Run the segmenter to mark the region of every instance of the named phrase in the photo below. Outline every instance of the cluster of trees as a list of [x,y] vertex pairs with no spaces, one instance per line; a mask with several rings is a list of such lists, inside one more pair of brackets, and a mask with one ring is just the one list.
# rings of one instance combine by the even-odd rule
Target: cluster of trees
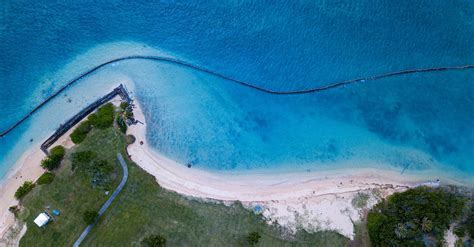
[[455,193],[453,193],[441,188],[418,187],[401,193],[395,193],[386,200],[379,203],[369,212],[367,225],[370,239],[373,246],[423,246],[428,241],[432,241],[433,244],[440,244],[443,240],[444,233],[449,227],[450,223],[459,218],[462,213],[464,208],[465,198]]
[[70,137],[73,143],[78,144],[82,142],[86,137],[88,133],[92,130],[92,126],[90,122],[88,120],[84,120],[86,121],[81,122],[75,130],[71,133]]
[[462,239],[463,238],[468,237],[472,240],[474,240],[474,205],[472,205],[468,214],[466,218],[459,223],[455,229],[454,233],[460,238]]
[[[62,146],[56,146],[50,150],[50,154],[41,161],[41,166],[49,171],[53,170],[58,168],[65,155],[65,148]],[[20,199],[22,198],[34,188],[35,184],[30,181],[26,181],[19,187],[15,193],[15,198]],[[54,179],[54,174],[50,172],[46,172],[38,178],[37,183],[40,184],[47,184],[51,183]]]
[[65,148],[62,146],[56,146],[50,150],[50,154],[45,158],[41,161],[41,166],[45,169],[49,170],[50,171],[55,169],[58,168],[61,162],[64,157],[65,153]]
[[125,118],[128,119],[133,118],[133,112],[131,108],[129,103],[127,102],[122,102],[120,105],[120,107],[124,113]]
[[98,109],[96,113],[90,114],[87,120],[83,121],[71,134],[70,136],[73,143],[78,144],[82,142],[86,138],[87,134],[91,131],[94,126],[100,129],[104,129],[112,126],[114,119],[114,107],[112,103],[108,103]]
[[121,116],[117,119],[117,124],[122,133],[126,133],[127,127],[127,122],[126,124],[127,119],[133,118],[133,113],[132,108],[131,108],[129,103],[127,102],[122,102],[120,105],[121,110],[122,112]]
[[18,200],[22,198],[31,191],[34,187],[35,186],[33,182],[29,181],[25,181],[17,190],[14,195],[17,200],[18,198]]
[[107,161],[108,160],[97,159],[98,155],[93,151],[88,150],[86,151],[82,151],[72,154],[72,169],[74,170],[78,169],[80,172],[84,172],[90,176],[93,186],[99,186],[108,187],[111,179],[111,175],[115,170],[114,166]]

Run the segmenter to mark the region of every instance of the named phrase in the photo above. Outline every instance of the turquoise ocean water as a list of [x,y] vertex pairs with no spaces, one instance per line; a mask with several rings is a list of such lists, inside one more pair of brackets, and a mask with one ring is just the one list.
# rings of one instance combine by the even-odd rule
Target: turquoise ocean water
[[[6,1],[0,5],[0,130],[6,129],[41,101],[68,81],[86,70],[110,59],[128,55],[147,54],[171,56],[271,90],[295,90],[324,85],[337,81],[404,69],[474,64],[474,1],[391,1],[348,3],[325,1],[254,3],[249,1],[181,2],[168,1],[154,2],[94,2]],[[168,63],[137,60],[129,60],[106,66],[69,89],[0,141],[0,175],[4,175],[28,147],[43,140],[62,122],[122,81],[135,81],[133,95],[142,103],[148,123],[148,142],[161,153],[184,164],[192,163],[195,168],[223,171],[243,171],[259,169],[301,169],[324,170],[341,167],[347,168],[372,167],[394,169],[406,173],[444,175],[465,181],[471,180],[474,175],[474,70],[443,72],[409,75],[356,84],[324,92],[303,95],[283,96],[265,94],[201,72]]]

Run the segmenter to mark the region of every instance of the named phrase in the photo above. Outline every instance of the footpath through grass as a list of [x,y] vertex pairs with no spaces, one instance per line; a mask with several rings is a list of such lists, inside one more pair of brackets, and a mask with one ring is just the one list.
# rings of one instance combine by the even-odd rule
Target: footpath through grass
[[[286,233],[278,227],[268,225],[261,217],[246,209],[237,203],[229,207],[217,202],[206,202],[195,199],[190,199],[160,187],[153,177],[128,160],[129,178],[125,187],[82,244],[82,246],[141,246],[144,238],[154,234],[159,234],[166,238],[166,246],[248,246],[246,238],[250,232],[257,232],[262,236],[257,246],[348,246],[348,239],[335,232],[322,232],[311,234],[301,231],[295,236]],[[25,208],[20,215],[26,220],[28,228],[27,232],[20,242],[20,246],[71,246],[86,226],[82,216],[86,210],[98,210],[110,195],[103,194],[107,190],[113,191],[122,177],[120,166],[116,158],[116,153],[121,152],[125,156],[125,136],[119,131],[111,127],[106,129],[95,129],[90,132],[83,142],[71,150],[67,150],[65,159],[56,173],[53,183],[36,186],[22,201]],[[105,160],[114,167],[106,185],[99,186],[91,181],[91,175],[85,171],[77,168],[72,169],[72,161],[73,153],[88,150],[98,153],[96,159]],[[33,224],[33,220],[41,211],[57,209],[61,210],[61,216],[54,216],[55,220],[42,229]]]

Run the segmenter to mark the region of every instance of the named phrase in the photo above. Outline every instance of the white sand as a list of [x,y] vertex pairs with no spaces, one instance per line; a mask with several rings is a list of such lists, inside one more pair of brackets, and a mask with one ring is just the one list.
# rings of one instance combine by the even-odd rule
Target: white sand
[[[40,165],[41,160],[46,156],[40,149],[40,143],[32,147],[26,152],[21,157],[9,172],[5,180],[0,185],[0,246],[7,236],[10,235],[13,230],[18,227],[15,223],[15,216],[8,210],[10,206],[18,205],[19,201],[14,198],[14,194],[18,188],[20,186],[26,181],[36,181],[45,171]],[[61,145],[68,149],[74,146],[74,144],[69,137],[77,125],[69,130],[56,141],[51,147],[58,145]],[[117,106],[120,104],[121,100],[120,96],[116,96],[109,101]],[[22,231],[22,232],[26,232],[26,226]]]
[[[164,188],[189,196],[227,201],[240,201],[249,208],[259,204],[264,208],[263,215],[271,222],[276,221],[294,232],[299,226],[311,231],[326,229],[333,229],[351,238],[354,236],[353,222],[359,220],[362,214],[362,209],[358,209],[352,206],[351,202],[358,192],[364,192],[370,195],[368,208],[374,204],[380,197],[384,197],[396,191],[401,191],[418,183],[419,179],[394,172],[372,169],[358,170],[350,174],[334,173],[299,172],[266,174],[262,172],[249,174],[225,173],[213,173],[193,168],[188,168],[158,153],[147,145],[146,136],[146,124],[137,124],[128,128],[128,133],[136,137],[136,142],[128,147],[128,151],[132,159],[141,167],[156,178],[157,182]],[[146,123],[138,102],[135,102],[134,115],[137,120]],[[143,146],[139,143],[143,141]]]
[[457,240],[457,236],[454,233],[454,225],[452,224],[449,229],[445,232],[444,236],[445,244],[444,246],[449,247],[454,247]]
[[[14,215],[8,210],[10,206],[18,205],[19,201],[14,198],[14,194],[18,188],[20,186],[26,181],[36,181],[45,171],[40,165],[41,160],[46,156],[40,149],[40,144],[38,143],[25,152],[11,169],[6,178],[0,185],[0,244],[6,235],[10,234],[9,231],[16,227]],[[58,139],[51,147],[58,145],[61,145],[68,149],[74,146],[74,144],[69,137],[76,127],[74,126]],[[110,101],[115,104],[120,104],[120,97],[118,96]],[[26,231],[26,227],[22,231]]]
[[[362,215],[363,209],[355,208],[350,201],[360,192],[370,195],[368,204],[366,208],[376,203],[380,197],[384,197],[396,191],[401,191],[415,184],[416,178],[405,176],[401,176],[397,173],[372,169],[360,170],[349,175],[342,173],[301,172],[285,173],[266,173],[262,172],[249,174],[225,173],[214,173],[187,167],[163,156],[148,146],[146,139],[146,124],[139,124],[128,127],[128,134],[132,134],[137,138],[136,142],[128,147],[128,152],[136,163],[156,178],[159,184],[163,187],[188,196],[221,200],[225,202],[240,201],[247,207],[252,208],[259,204],[263,209],[262,214],[271,222],[275,221],[293,231],[301,227],[309,231],[333,229],[351,238],[354,236],[353,229],[353,222],[359,220]],[[8,211],[8,207],[19,204],[14,197],[15,190],[25,181],[35,181],[44,171],[39,164],[45,155],[39,150],[39,146],[35,146],[23,155],[19,160],[5,182],[0,185],[0,237],[4,236],[8,230],[15,226],[13,214]],[[72,129],[57,141],[56,145],[62,145],[68,148],[74,146],[69,137]],[[144,116],[137,102],[135,102],[134,116],[142,122],[146,123]],[[117,98],[112,103],[118,104]],[[145,143],[140,146],[140,140]]]

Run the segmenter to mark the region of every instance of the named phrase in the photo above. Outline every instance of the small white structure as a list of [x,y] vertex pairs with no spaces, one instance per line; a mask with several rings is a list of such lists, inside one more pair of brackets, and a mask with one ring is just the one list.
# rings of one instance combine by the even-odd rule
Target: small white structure
[[48,223],[50,221],[51,217],[47,214],[43,212],[44,213],[39,214],[34,221],[35,224],[39,226],[37,227],[42,227]]

